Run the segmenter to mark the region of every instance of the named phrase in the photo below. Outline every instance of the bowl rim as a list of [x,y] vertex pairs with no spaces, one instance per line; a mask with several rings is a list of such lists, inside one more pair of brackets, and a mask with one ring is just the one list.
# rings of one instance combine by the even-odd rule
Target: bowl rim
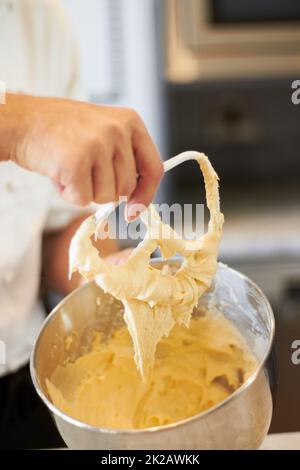
[[[169,430],[187,425],[187,424],[203,418],[223,407],[230,401],[236,400],[257,378],[263,369],[271,351],[273,345],[275,332],[275,317],[270,303],[265,295],[255,282],[245,275],[221,262],[218,262],[218,268],[225,269],[225,268],[241,279],[251,284],[258,292],[265,302],[269,317],[270,323],[270,332],[269,343],[263,358],[259,365],[243,384],[231,394],[223,400],[212,407],[195,415],[186,418],[163,426],[154,426],[146,428],[132,429],[106,428],[98,427],[81,421],[65,413],[54,405],[48,398],[41,388],[38,379],[35,366],[35,358],[40,338],[43,332],[55,316],[57,312],[66,301],[74,295],[77,295],[80,291],[88,288],[92,284],[96,281],[90,281],[77,288],[61,300],[49,314],[44,321],[38,333],[34,342],[30,357],[30,372],[32,381],[36,391],[43,402],[52,413],[75,427],[80,428],[96,433],[101,433],[122,435],[143,434],[158,432],[165,432]],[[151,260],[152,265],[167,262],[160,257]],[[178,262],[180,256],[175,256],[167,260],[169,262]]]

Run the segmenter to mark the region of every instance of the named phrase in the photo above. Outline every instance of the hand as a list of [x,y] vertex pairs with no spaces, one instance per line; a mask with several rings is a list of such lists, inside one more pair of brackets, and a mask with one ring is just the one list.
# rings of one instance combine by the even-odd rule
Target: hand
[[[133,251],[133,248],[126,248],[128,249],[123,249],[115,252],[109,255],[103,257],[103,260],[108,263],[116,265],[124,265]],[[83,285],[87,282],[88,282],[85,278],[81,277],[79,277],[79,282],[77,279],[77,281],[79,285]],[[74,273],[77,274],[78,276],[78,273]]]
[[[126,249],[120,250],[113,253],[109,255],[103,257],[104,261],[111,264],[118,265],[124,265],[131,254],[133,250],[133,248],[128,248]],[[76,273],[75,274],[75,283],[76,283],[72,290],[77,287],[86,284],[88,281],[83,277],[82,277]],[[74,274],[71,276],[74,277]]]
[[133,251],[133,248],[129,248],[121,250],[104,257],[104,260],[109,263],[117,265],[121,265],[125,264],[129,257]]
[[[127,196],[129,201],[127,213],[130,220],[133,210],[133,204],[149,205],[163,173],[163,166],[158,153],[141,119],[136,112],[130,109],[102,106],[62,99],[32,97],[23,95],[9,95],[5,106],[1,107],[0,112],[5,108],[14,124],[15,131],[9,157],[25,169],[40,173],[49,177],[53,180],[61,195],[67,201],[77,205],[86,205],[92,201],[103,203],[115,200],[120,196]],[[15,114],[16,120],[11,118]]]

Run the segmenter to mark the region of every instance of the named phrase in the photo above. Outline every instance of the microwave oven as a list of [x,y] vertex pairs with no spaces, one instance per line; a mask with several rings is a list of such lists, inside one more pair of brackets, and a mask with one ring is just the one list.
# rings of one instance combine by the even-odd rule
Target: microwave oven
[[173,82],[189,82],[206,79],[243,78],[285,76],[299,76],[300,70],[300,2],[292,0],[166,0],[164,13],[166,46],[165,53],[165,74],[167,79]]

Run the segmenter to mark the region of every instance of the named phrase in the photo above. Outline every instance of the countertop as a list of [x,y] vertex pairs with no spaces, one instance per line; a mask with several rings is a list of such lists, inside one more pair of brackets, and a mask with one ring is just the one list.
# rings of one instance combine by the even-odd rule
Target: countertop
[[300,432],[292,432],[290,433],[285,433],[271,434],[267,435],[263,443],[260,448],[260,450],[300,450]]
[[[266,437],[259,450],[300,450],[300,432],[293,432],[289,433],[268,434]],[[67,450],[67,448],[61,448],[60,450]],[[53,450],[57,450],[59,449],[55,449]]]

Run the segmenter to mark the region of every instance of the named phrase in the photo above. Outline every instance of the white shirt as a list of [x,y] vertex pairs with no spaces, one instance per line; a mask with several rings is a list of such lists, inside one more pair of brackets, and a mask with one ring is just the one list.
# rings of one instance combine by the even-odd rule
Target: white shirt
[[[6,356],[5,364],[0,364],[0,375],[16,370],[28,361],[33,342],[44,318],[44,312],[38,300],[38,291],[40,279],[42,234],[45,230],[63,227],[78,213],[77,209],[63,202],[55,192],[51,182],[42,176],[28,172],[9,162],[0,162],[0,341],[5,342]],[[0,79],[6,83],[7,90],[39,95],[81,98],[80,90],[79,69],[76,44],[73,39],[67,19],[58,0],[0,0]]]

